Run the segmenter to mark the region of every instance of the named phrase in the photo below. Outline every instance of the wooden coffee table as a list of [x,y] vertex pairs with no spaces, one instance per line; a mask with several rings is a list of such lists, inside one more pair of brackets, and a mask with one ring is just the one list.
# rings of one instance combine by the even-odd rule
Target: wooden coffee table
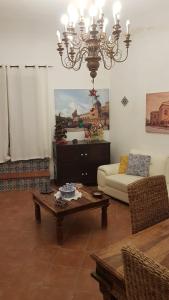
[[35,210],[35,215],[36,221],[37,223],[41,223],[41,214],[40,207],[43,207],[56,217],[57,229],[57,240],[59,244],[62,244],[63,240],[63,220],[66,216],[79,212],[91,209],[101,208],[102,213],[101,216],[101,222],[102,228],[106,228],[107,226],[107,208],[109,205],[109,201],[110,197],[107,195],[103,194],[101,198],[96,198],[92,196],[92,193],[87,190],[87,189],[83,188],[78,190],[83,194],[81,198],[77,200],[71,200],[68,205],[64,208],[60,208],[55,205],[54,198],[54,193],[50,194],[41,194],[39,191],[33,192],[33,199]]

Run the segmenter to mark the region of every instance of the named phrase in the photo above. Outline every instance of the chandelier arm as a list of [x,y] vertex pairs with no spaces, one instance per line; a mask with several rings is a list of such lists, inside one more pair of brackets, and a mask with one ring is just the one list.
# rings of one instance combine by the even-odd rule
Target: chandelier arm
[[[83,47],[76,55],[75,59],[73,61],[69,55],[68,50],[67,53],[67,58],[66,56],[64,60],[63,57],[62,55],[61,57],[61,62],[63,66],[64,67],[68,69],[74,69],[76,71],[80,69],[83,59],[84,56],[88,51],[87,47]],[[67,64],[63,61],[65,60],[67,59],[70,65]],[[77,69],[76,67],[75,67],[77,62],[79,62]]]
[[77,52],[75,57],[74,61],[77,62],[82,60],[84,56],[88,51],[87,47],[83,47],[82,49]]
[[103,46],[103,48],[107,53],[111,52],[113,53],[113,57],[118,53],[119,49],[119,45],[117,41],[111,41],[113,42],[108,43],[110,42],[106,42]]
[[119,39],[115,39],[117,40],[113,40],[110,42],[107,41],[105,44],[106,46],[106,48],[110,49],[114,49],[112,50],[117,49],[113,52],[116,54],[114,54],[115,56],[119,49]]
[[103,53],[104,50],[106,52],[109,57],[111,52],[111,56],[114,61],[114,58],[117,54],[119,50],[119,48],[117,44],[113,42],[110,43],[106,42],[106,43],[101,45],[101,49]]
[[102,49],[100,49],[99,52],[101,55],[104,67],[106,68],[104,69],[110,70],[112,67],[112,59],[110,58],[109,57],[110,61],[110,65],[108,66],[104,57],[104,55]]
[[126,61],[126,60],[128,57],[128,50],[127,48],[126,57],[125,58],[121,60],[119,58],[119,60],[114,57],[113,58],[114,61],[120,63]]
[[81,67],[83,60],[84,55],[88,52],[88,50],[86,47],[82,49],[83,51],[82,55],[79,56],[80,58],[81,59],[76,61],[78,62],[79,60],[79,64],[77,68],[75,67],[76,65],[76,63],[73,67],[73,69],[76,71],[78,71]]
[[[84,54],[88,52],[88,48],[86,47],[81,48],[83,49],[78,48],[74,48],[74,50],[78,50],[74,58],[72,57],[71,56],[68,50],[68,47],[66,47],[67,58],[70,62],[72,65],[72,66],[68,68],[73,68],[75,70],[77,69],[75,68],[74,68],[76,64],[77,62],[82,60],[84,55]],[[79,67],[78,70],[80,69]],[[85,53],[82,53],[83,52]],[[81,67],[81,64],[80,65]]]
[[[68,45],[66,47],[66,52],[68,60],[71,62],[72,66],[71,68],[73,68],[76,63],[76,58],[78,53],[77,53],[75,58],[73,59],[70,55]],[[78,48],[79,47],[75,48],[73,44],[73,48],[77,50]]]
[[72,41],[73,47],[76,49],[80,49],[80,48],[82,44],[82,40],[78,40],[80,41],[75,42],[77,41]]
[[76,64],[73,68],[73,70],[77,71],[81,68],[82,62],[82,58],[79,62],[78,67],[76,67]]
[[[63,60],[63,57],[61,55],[61,62],[63,66],[64,67],[68,69],[72,69],[73,67],[72,63],[69,67]],[[71,63],[70,60],[69,62]],[[66,59],[66,58],[65,57],[65,59]]]
[[[68,46],[66,46],[66,52],[68,60],[70,61],[72,65],[76,64],[75,63],[75,60],[71,58],[71,57],[68,50]],[[73,65],[72,67],[73,69]]]
[[114,53],[114,57],[118,54],[119,48],[119,40],[116,40],[113,47],[113,50],[116,49]]

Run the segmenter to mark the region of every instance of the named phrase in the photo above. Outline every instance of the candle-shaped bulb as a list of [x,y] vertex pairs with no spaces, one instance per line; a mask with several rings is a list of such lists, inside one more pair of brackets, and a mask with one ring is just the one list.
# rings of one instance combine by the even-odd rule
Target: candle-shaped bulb
[[99,8],[99,19],[102,19],[103,15],[103,11],[102,8]]
[[57,34],[58,42],[59,43],[61,43],[61,38],[60,31],[58,29],[56,33]]
[[99,19],[101,19],[103,14],[103,7],[105,3],[105,0],[95,0],[95,4],[99,12]]
[[116,16],[116,19],[118,23],[120,20],[120,15],[119,12]]
[[106,30],[106,27],[108,23],[108,19],[106,17],[104,20],[103,28],[103,32],[107,31]]
[[86,4],[84,0],[80,0],[79,2],[79,6],[80,16],[83,17],[84,17],[84,10],[86,6]]
[[97,9],[95,5],[92,5],[89,10],[89,13],[92,18],[92,22],[94,25],[95,21],[95,18],[97,14]]
[[126,22],[126,33],[129,34],[130,21],[128,19]]
[[68,20],[68,16],[65,14],[61,16],[61,22],[64,26],[65,27],[65,31],[67,31]]
[[121,5],[120,1],[118,1],[114,3],[113,8],[113,15],[115,24],[117,24],[117,19],[118,21],[120,17]]
[[90,22],[89,18],[85,18],[85,27],[86,33],[88,33],[90,24]]
[[78,13],[76,7],[71,4],[68,6],[68,12],[70,25],[71,23],[74,27],[78,19]]

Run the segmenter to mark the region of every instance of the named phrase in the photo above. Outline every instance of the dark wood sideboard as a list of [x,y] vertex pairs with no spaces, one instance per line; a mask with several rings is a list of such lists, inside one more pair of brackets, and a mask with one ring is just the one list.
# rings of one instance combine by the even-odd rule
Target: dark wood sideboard
[[91,143],[84,141],[78,141],[78,144],[73,144],[71,141],[66,144],[58,144],[55,142],[53,142],[54,171],[54,179],[57,184],[63,184],[67,182],[80,182],[86,185],[95,185],[97,182],[97,170],[98,166],[110,163],[110,142],[104,141],[93,142]]

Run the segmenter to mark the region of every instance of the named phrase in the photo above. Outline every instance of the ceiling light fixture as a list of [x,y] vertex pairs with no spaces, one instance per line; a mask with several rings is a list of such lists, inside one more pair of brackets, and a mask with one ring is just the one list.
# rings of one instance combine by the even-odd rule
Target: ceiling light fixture
[[[77,8],[72,5],[68,5],[68,15],[64,14],[61,18],[61,22],[64,26],[64,30],[61,37],[60,31],[57,30],[58,45],[57,49],[60,55],[62,64],[65,68],[70,69],[78,70],[81,68],[82,62],[86,62],[94,84],[94,79],[97,75],[98,70],[101,62],[103,63],[105,69],[110,70],[115,62],[124,62],[128,56],[128,50],[131,42],[129,29],[130,25],[130,21],[126,20],[126,29],[125,38],[121,44],[120,43],[121,32],[120,17],[121,3],[118,1],[114,3],[113,8],[114,25],[112,27],[110,35],[106,32],[106,27],[108,23],[108,19],[104,17],[103,8],[104,0],[96,0],[89,10],[89,17],[84,17],[85,4],[84,0],[81,0],[79,9],[80,17],[79,17]],[[126,51],[122,46],[125,45]],[[125,54],[122,52],[125,50]]]

